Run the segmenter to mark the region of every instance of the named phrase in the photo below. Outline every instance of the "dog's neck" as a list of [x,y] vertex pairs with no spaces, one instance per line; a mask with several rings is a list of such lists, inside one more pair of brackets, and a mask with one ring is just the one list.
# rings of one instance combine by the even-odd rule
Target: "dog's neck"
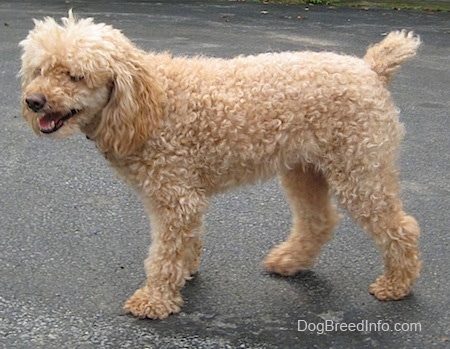
[[89,140],[95,141],[94,136],[95,132],[97,129],[100,123],[101,119],[101,113],[100,113],[96,115],[90,123],[81,127],[80,128],[81,132],[82,132],[87,136],[85,137]]

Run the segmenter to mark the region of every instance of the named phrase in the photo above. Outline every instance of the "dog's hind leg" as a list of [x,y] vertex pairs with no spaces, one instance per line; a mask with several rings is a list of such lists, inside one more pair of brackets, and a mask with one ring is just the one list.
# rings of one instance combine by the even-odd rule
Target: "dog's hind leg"
[[352,159],[353,166],[343,170],[342,161],[329,173],[329,183],[336,189],[336,193],[344,207],[346,207],[356,222],[363,226],[371,235],[380,249],[384,260],[384,273],[370,287],[370,293],[381,300],[395,300],[403,298],[410,292],[414,280],[418,277],[420,269],[419,253],[417,247],[420,230],[416,220],[404,212],[402,202],[399,197],[400,193],[400,188],[397,171],[395,167],[395,161],[391,154],[384,154],[380,152],[376,161],[367,162],[366,155],[362,154],[360,159]]
[[285,275],[292,275],[313,265],[324,244],[332,238],[332,230],[340,218],[330,201],[328,184],[322,174],[310,166],[299,165],[281,176],[281,183],[285,191],[286,196],[291,208],[293,221],[290,235],[286,240],[271,251],[262,263],[267,271]]

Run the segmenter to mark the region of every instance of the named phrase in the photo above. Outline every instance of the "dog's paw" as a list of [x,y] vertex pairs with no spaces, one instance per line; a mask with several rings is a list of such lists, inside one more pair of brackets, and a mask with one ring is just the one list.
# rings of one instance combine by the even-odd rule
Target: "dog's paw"
[[124,310],[139,318],[162,319],[166,318],[171,314],[179,312],[183,301],[181,295],[178,293],[170,295],[168,294],[161,295],[156,292],[149,286],[145,286],[142,288],[137,290],[126,302],[124,306]]
[[410,283],[405,283],[400,281],[394,281],[387,278],[384,275],[380,275],[376,280],[372,285],[371,283],[369,292],[373,295],[379,300],[383,301],[394,300],[398,300],[402,299],[410,293],[411,287]]
[[263,266],[268,272],[273,273],[279,274],[285,276],[292,276],[303,270],[307,269],[314,264],[314,260],[311,260],[311,258],[305,258],[300,251],[293,249],[285,242],[278,246],[273,249],[268,255],[263,262]]

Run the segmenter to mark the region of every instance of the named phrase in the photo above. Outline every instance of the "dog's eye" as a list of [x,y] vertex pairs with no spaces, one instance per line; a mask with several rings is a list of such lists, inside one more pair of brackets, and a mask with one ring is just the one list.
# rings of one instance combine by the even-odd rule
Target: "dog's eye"
[[33,72],[33,76],[36,77],[41,75],[42,73],[42,69],[40,68],[36,68]]
[[70,80],[73,82],[78,82],[83,80],[85,78],[82,76],[78,76],[69,74]]

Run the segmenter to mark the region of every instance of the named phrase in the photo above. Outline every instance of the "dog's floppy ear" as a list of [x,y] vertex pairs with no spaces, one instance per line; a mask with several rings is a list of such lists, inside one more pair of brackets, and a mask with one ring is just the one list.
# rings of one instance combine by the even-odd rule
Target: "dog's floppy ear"
[[113,85],[110,100],[103,110],[95,139],[99,148],[102,152],[109,153],[115,157],[122,158],[129,155],[138,150],[147,141],[151,131],[158,127],[162,121],[162,114],[165,103],[165,99],[162,87],[158,80],[143,63],[131,59],[127,61],[116,61],[112,67]]

